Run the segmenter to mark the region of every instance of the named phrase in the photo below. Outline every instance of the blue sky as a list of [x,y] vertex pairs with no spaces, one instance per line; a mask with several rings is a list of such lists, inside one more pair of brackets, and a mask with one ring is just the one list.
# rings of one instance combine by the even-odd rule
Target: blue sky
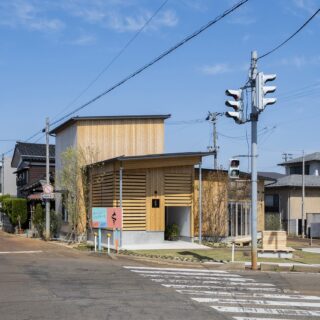
[[[0,5],[0,139],[26,139],[43,127],[46,116],[55,119],[85,102],[156,56],[231,6],[236,1],[202,0],[169,0],[148,26],[99,80],[68,109],[65,109],[99,73],[164,1],[154,0],[1,0]],[[171,113],[172,117],[166,124],[166,152],[191,151],[205,150],[211,143],[212,127],[204,121],[197,121],[181,124],[177,121],[204,119],[209,111],[226,112],[224,90],[242,86],[247,78],[251,50],[257,50],[261,54],[271,49],[295,31],[319,6],[319,0],[250,0],[247,4],[145,72],[77,114],[80,115],[154,114]],[[282,152],[289,152],[299,156],[304,149],[307,153],[319,151],[320,119],[320,15],[299,34],[282,48],[259,62],[258,71],[277,74],[277,90],[273,95],[278,98],[277,104],[266,108],[259,120],[259,170],[264,171],[282,170],[275,165],[280,162]],[[248,147],[246,135],[250,141],[250,124],[236,125],[232,120],[222,117],[218,119],[219,144],[220,148],[219,165],[228,167],[228,159],[237,154],[247,154]],[[4,152],[14,146],[14,141],[0,141],[0,153]],[[248,170],[247,159],[242,159],[241,169]],[[209,168],[213,159],[208,159],[205,164]]]

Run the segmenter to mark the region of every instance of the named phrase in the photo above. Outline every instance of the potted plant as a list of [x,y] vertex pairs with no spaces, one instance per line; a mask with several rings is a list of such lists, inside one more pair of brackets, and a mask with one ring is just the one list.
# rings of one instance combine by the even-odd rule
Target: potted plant
[[173,224],[166,226],[165,232],[165,236],[166,240],[173,241],[177,241],[179,238],[179,228],[177,224]]

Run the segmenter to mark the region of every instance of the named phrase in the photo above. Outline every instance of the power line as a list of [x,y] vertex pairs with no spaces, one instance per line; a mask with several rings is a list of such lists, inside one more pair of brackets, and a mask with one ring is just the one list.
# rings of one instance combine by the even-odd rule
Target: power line
[[141,33],[150,23],[153,19],[162,9],[167,3],[170,0],[165,0],[151,16],[137,32],[129,40],[124,46],[110,61],[98,74],[80,93],[62,110],[55,116],[53,117],[53,121],[59,115],[63,113],[65,111],[71,106],[85,93],[89,90],[92,86],[118,59],[132,43]]
[[165,57],[197,36],[221,20],[249,1],[250,0],[242,0],[212,20],[190,35],[186,37],[175,45],[167,50],[151,61],[140,68],[112,86],[94,98],[83,104],[59,119],[49,125],[54,125],[60,122],[69,117],[75,113],[83,109],[94,102],[98,100],[118,87],[119,87],[131,79],[135,77]]
[[277,46],[271,50],[264,54],[259,57],[258,56],[258,61],[259,60],[269,55],[277,50],[287,43],[289,41],[301,31],[320,11],[320,7],[302,26],[289,37],[284,41]]

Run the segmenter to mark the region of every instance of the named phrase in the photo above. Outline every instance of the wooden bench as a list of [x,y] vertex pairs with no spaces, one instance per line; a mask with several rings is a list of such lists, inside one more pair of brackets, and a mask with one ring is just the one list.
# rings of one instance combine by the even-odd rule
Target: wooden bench
[[292,257],[292,253],[294,250],[293,248],[287,247],[287,233],[284,231],[262,231],[262,249],[258,249],[258,256],[261,257]]

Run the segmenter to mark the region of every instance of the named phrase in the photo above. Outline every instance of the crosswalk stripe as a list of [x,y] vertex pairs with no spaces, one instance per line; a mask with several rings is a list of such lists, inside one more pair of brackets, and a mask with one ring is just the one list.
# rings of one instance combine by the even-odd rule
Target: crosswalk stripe
[[[243,282],[255,282],[255,280],[254,279],[235,277],[226,277],[221,275],[217,276],[216,275],[212,276],[208,276],[204,275],[205,276],[193,276],[192,279],[201,280],[219,280],[224,281]],[[170,279],[170,278],[185,279],[190,279],[190,276],[186,275],[177,275],[157,274],[146,274],[140,273],[140,275],[144,277]]]
[[197,276],[203,275],[203,273],[187,272],[183,271],[183,272],[163,271],[159,271],[139,270],[130,270],[133,272],[143,274],[156,274],[179,275],[199,275]]
[[[254,317],[233,317],[233,319],[238,320],[285,320],[282,318],[283,319],[277,318],[262,318],[258,317],[260,318]],[[288,320],[294,320],[292,319],[285,319]]]
[[274,315],[295,316],[320,316],[320,311],[301,310],[299,309],[276,309],[260,308],[238,307],[213,306],[210,307],[214,309],[221,312],[232,313],[245,313],[266,314]]
[[[295,301],[285,301],[263,300],[258,300],[230,299],[208,298],[192,298],[192,300],[202,303],[209,303],[230,304],[235,304],[235,303],[243,305],[243,304],[254,305],[260,305],[279,306],[297,306],[297,302]],[[307,307],[316,308],[320,307],[320,303],[306,302],[299,302],[299,307]]]
[[225,284],[221,284],[221,286],[217,286],[197,285],[189,285],[169,284],[163,284],[161,285],[166,287],[173,288],[181,289],[190,288],[196,288],[215,289],[219,289],[223,288],[234,289],[235,291],[239,290],[258,291],[278,292],[281,292],[281,290],[277,288],[262,288],[248,287],[244,288],[235,286],[230,286]]
[[212,273],[222,273],[226,274],[229,272],[222,270],[216,270],[198,269],[179,268],[163,268],[149,267],[131,266],[124,266],[124,268],[134,270],[134,269],[139,270],[156,270],[163,271],[161,270],[172,271],[182,271],[193,272]]
[[[202,295],[219,296],[230,296],[232,297],[237,296],[241,296],[241,298],[249,297],[249,298],[253,297],[254,298],[267,298],[278,299],[299,300],[307,300],[320,301],[320,297],[318,296],[293,295],[287,294],[289,295],[283,294],[277,294],[255,293],[250,293],[250,296],[248,293],[238,292],[227,292],[221,291],[217,292],[209,291],[205,291],[191,290],[185,289],[183,290],[175,290],[178,292],[182,294],[193,295],[199,295],[204,296]],[[296,302],[299,303],[301,302]]]
[[[217,284],[235,286],[253,286],[270,287],[274,287],[275,285],[267,283],[241,283],[230,281],[219,281],[205,280],[200,283],[207,284]],[[151,278],[151,280],[157,282],[162,283],[160,282],[179,283],[196,283],[200,281],[201,280],[196,280],[192,279],[192,280],[167,279]]]

